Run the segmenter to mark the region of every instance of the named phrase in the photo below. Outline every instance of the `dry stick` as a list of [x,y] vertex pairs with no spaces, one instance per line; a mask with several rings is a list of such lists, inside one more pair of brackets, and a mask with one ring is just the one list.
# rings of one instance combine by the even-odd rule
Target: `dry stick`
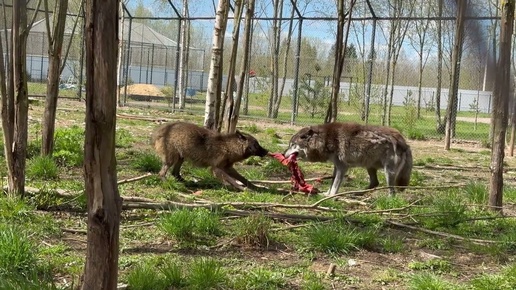
[[[254,183],[273,184],[287,184],[292,182],[289,180],[250,180],[250,182]],[[330,179],[334,177],[332,176],[322,176],[324,177],[312,178],[308,178],[304,180],[306,181],[316,181]]]
[[[225,214],[237,216],[250,216],[256,214],[256,212],[240,210],[230,210],[221,208],[221,206],[216,204],[188,204],[175,202],[159,203],[144,203],[142,202],[132,203],[124,203],[122,207],[124,209],[143,209],[166,210],[187,209],[200,208],[204,208],[212,210],[222,209],[223,211]],[[283,213],[261,212],[261,214],[267,217],[281,219],[286,219],[299,221],[314,220],[319,221],[335,219],[332,217],[309,215],[291,214]]]
[[466,238],[458,235],[434,231],[418,227],[412,226],[405,224],[390,220],[387,220],[386,223],[399,227],[406,228],[419,231],[430,234],[454,239],[464,241],[470,241],[474,243],[481,244],[494,244],[498,242],[491,240],[486,240],[470,238]]
[[120,180],[118,181],[118,185],[119,185],[123,184],[140,180],[147,178],[153,175],[152,173],[147,173],[147,174],[140,176],[126,179]]
[[75,234],[87,234],[87,231],[86,230],[78,229],[62,228],[61,227],[61,231]]
[[175,121],[172,119],[163,118],[145,117],[135,115],[119,114],[117,114],[117,118],[127,119],[140,120],[154,122],[158,122],[162,121],[166,122]]

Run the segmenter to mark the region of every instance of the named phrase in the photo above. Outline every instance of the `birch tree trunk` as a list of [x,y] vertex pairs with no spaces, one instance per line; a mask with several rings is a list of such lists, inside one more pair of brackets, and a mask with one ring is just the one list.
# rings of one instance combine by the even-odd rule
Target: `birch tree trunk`
[[188,15],[188,0],[183,0],[183,19],[181,19],[181,40],[180,44],[179,67],[179,81],[176,95],[180,96],[179,97],[179,109],[182,110],[185,108],[186,82],[186,76],[188,68],[187,66],[188,38],[188,28],[189,24],[187,19]]
[[118,43],[119,11],[117,1],[86,0],[85,13],[86,75],[86,125],[84,151],[85,155],[84,165],[85,187],[87,198],[88,225],[87,236],[87,253],[82,284],[82,290],[99,289],[117,289],[119,245],[119,224],[122,202],[118,192],[117,181],[115,151],[116,103],[116,67]]
[[268,103],[268,117],[273,119],[273,106],[276,101],[278,97],[278,87],[279,57],[280,39],[281,35],[280,31],[281,25],[281,20],[278,18],[281,18],[283,6],[283,0],[273,0],[274,7],[273,16],[273,33],[271,49],[271,57],[270,72],[271,88],[270,95]]
[[[441,57],[437,57],[437,79],[436,96],[435,103],[436,109],[435,107],[436,129],[437,133],[444,133],[444,125],[441,119],[441,99],[442,77],[442,70],[443,62]],[[441,21],[438,21],[437,26],[438,55],[443,55],[442,32],[442,25]],[[438,16],[442,18],[443,12],[443,0],[438,0]]]
[[494,139],[491,157],[491,172],[489,198],[489,205],[491,210],[502,213],[503,197],[503,164],[505,153],[505,140],[507,125],[508,106],[509,100],[510,84],[511,40],[511,36],[513,32],[515,5],[515,0],[502,1],[501,10],[502,8],[502,16],[500,38],[500,51],[499,58],[496,69],[497,75],[495,83],[493,103],[493,135]]
[[[224,124],[222,127],[222,121],[219,125],[219,129],[225,128],[226,132],[229,132],[230,128],[230,123],[231,115],[233,115],[234,105],[234,89],[236,86],[235,74],[237,57],[239,42],[240,26],[241,18],[243,7],[243,0],[236,0],[234,7],[234,21],[232,37],[232,47],[229,64],[229,70],[227,76],[227,81],[225,91],[223,95],[223,101],[221,107],[221,122],[224,118]],[[227,113],[225,113],[225,109],[227,106]]]
[[211,59],[206,98],[205,111],[204,126],[209,129],[216,129],[218,122],[218,114],[220,102],[220,89],[222,77],[222,52],[224,44],[224,37],[226,26],[229,4],[228,0],[219,0],[217,9],[213,35]]
[[244,87],[245,81],[248,76],[249,66],[249,61],[251,44],[252,30],[252,18],[254,14],[255,6],[255,0],[247,0],[244,33],[243,41],[244,45],[242,55],[242,59],[241,66],[237,88],[235,104],[230,116],[229,117],[229,127],[228,132],[233,134],[236,130],[236,126],[238,122],[239,114]]
[[68,0],[59,0],[57,5],[55,6],[57,11],[54,11],[54,15],[53,30],[50,29],[50,21],[48,13],[48,0],[44,0],[45,10],[45,21],[47,30],[48,44],[48,54],[49,60],[47,78],[47,88],[42,128],[42,141],[41,154],[44,156],[52,154],[53,150],[54,141],[55,121],[61,71],[61,59],[67,10],[68,10]]
[[445,150],[450,150],[451,139],[455,134],[455,124],[457,109],[459,80],[460,74],[460,66],[464,37],[464,19],[466,10],[467,0],[458,0],[458,10],[454,48],[452,54],[452,73],[451,86],[449,92],[448,104],[446,114],[445,141]]
[[290,49],[293,31],[293,26],[295,9],[294,5],[291,10],[289,25],[288,30],[288,34],[286,40],[285,48],[285,52],[283,60],[283,67],[281,84],[278,90],[278,97],[275,102],[273,108],[273,118],[278,118],[279,108],[281,104],[286,81],[287,70],[288,66],[288,62],[290,54]]

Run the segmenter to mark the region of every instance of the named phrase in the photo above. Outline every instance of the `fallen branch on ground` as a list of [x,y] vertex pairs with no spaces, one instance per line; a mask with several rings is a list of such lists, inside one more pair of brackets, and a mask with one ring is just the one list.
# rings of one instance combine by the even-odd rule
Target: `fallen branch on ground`
[[494,244],[498,242],[491,240],[487,240],[463,237],[458,235],[435,231],[422,228],[405,224],[390,220],[387,220],[386,223],[397,227],[406,228],[426,233],[443,237],[450,238],[462,241],[470,241],[474,243],[481,244]]
[[149,177],[153,175],[152,173],[148,173],[146,174],[141,176],[119,180],[117,184],[119,185],[136,181],[144,179]]
[[[292,182],[289,180],[251,180],[249,181],[253,183],[272,184],[289,184]],[[333,178],[332,176],[323,176],[325,177],[315,178],[311,178],[303,179],[306,181],[314,181],[325,180]]]

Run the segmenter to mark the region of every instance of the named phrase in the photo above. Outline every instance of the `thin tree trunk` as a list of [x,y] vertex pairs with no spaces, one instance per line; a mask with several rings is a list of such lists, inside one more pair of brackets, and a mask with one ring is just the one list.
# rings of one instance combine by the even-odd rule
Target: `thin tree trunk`
[[332,88],[330,100],[325,118],[325,123],[335,122],[337,118],[338,105],[340,86],[340,81],[342,74],[346,54],[347,44],[350,29],[352,12],[356,0],[351,0],[349,10],[347,15],[348,19],[345,34],[344,33],[344,25],[346,21],[344,21],[345,14],[344,13],[344,6],[343,1],[338,1],[338,8],[337,6],[338,15],[337,41],[335,45],[335,60],[332,83]]
[[[443,67],[442,57],[437,57],[437,81],[435,105],[436,129],[437,133],[444,133],[444,128],[443,123],[441,119],[441,100],[442,78],[442,65]],[[441,56],[443,55],[442,32],[442,21],[438,21],[437,25],[438,55]],[[438,0],[438,14],[441,18],[443,14],[443,0]]]
[[[3,97],[1,99],[1,111],[4,147],[4,153],[6,160],[7,167],[9,176],[13,174],[14,162],[12,151],[12,146],[14,130],[14,97],[13,84],[12,49],[9,49],[9,40],[7,30],[8,28],[6,20],[6,10],[4,1],[2,1],[2,8],[4,19],[4,23],[5,27],[4,31],[5,35],[6,53],[7,75],[4,66],[4,58],[2,42],[0,38],[0,65],[0,87],[0,91]],[[8,178],[8,187],[10,193],[14,185],[11,178]]]
[[11,195],[15,195],[24,196],[26,153],[28,130],[28,98],[26,72],[26,44],[28,32],[27,19],[27,5],[25,1],[14,1],[13,6],[13,27],[12,31],[13,43],[13,57],[12,61],[13,65],[14,97],[15,102],[14,111],[14,129],[12,154],[13,158],[13,163],[12,174],[9,174],[9,184],[13,186],[9,191]]
[[204,126],[209,129],[216,129],[218,122],[219,105],[218,100],[220,100],[220,89],[222,77],[222,52],[224,44],[224,37],[229,6],[228,0],[219,0],[216,15],[213,36],[211,61],[208,82],[206,97],[205,111]]
[[457,108],[460,71],[460,64],[461,60],[464,36],[464,18],[467,4],[465,0],[460,0],[458,3],[458,10],[454,48],[452,54],[452,76],[449,93],[448,104],[446,114],[445,141],[445,151],[450,149],[451,140],[454,136],[455,132],[455,124]]
[[[235,74],[236,66],[237,55],[238,51],[240,30],[241,17],[243,8],[243,0],[236,0],[234,7],[234,21],[232,37],[232,46],[230,58],[229,63],[229,70],[227,76],[227,81],[222,104],[221,108],[222,110],[221,114],[222,116],[221,120],[224,120],[224,127],[221,123],[219,126],[220,129],[225,128],[226,132],[230,132],[230,119],[233,114],[234,106],[234,94],[236,86]],[[224,112],[224,110],[227,106],[227,113]]]
[[288,32],[285,47],[285,52],[283,60],[283,71],[281,85],[278,91],[278,97],[273,105],[273,118],[278,118],[279,108],[282,101],[282,97],[286,81],[286,77],[288,69],[288,61],[290,54],[290,49],[293,31],[293,23],[295,10],[293,6],[291,10]]
[[66,16],[68,8],[68,0],[59,0],[59,4],[55,8],[59,10],[54,12],[58,16],[53,18],[55,19],[53,25],[53,32],[50,31],[50,20],[48,14],[48,0],[44,0],[46,13],[45,14],[47,29],[47,33],[49,41],[48,52],[49,59],[47,79],[47,89],[44,114],[42,128],[42,141],[41,154],[44,156],[52,154],[53,150],[56,111],[59,91],[59,84],[61,72],[61,58],[66,20]]
[[122,62],[123,62],[124,47],[125,29],[125,15],[123,5],[123,1],[119,1],[119,12],[121,19],[120,21],[121,25],[120,29],[121,29],[120,37],[118,46],[117,67],[117,88],[116,92],[117,102],[117,106],[120,107],[125,106],[121,98],[121,81],[123,74],[123,66]]
[[185,89],[186,83],[186,79],[185,75],[187,74],[187,58],[186,56],[188,48],[187,44],[188,34],[188,20],[185,18],[188,17],[188,0],[183,0],[183,17],[181,20],[181,37],[179,63],[179,82],[177,88],[177,94],[179,97],[179,109],[182,110],[185,108],[185,97],[186,93]]
[[248,0],[246,7],[246,13],[243,42],[244,44],[242,55],[242,60],[240,73],[237,88],[235,104],[229,119],[229,128],[228,132],[233,134],[236,130],[236,126],[238,122],[239,114],[244,87],[245,81],[248,76],[249,66],[249,61],[251,45],[252,29],[252,18],[254,14],[255,6],[255,0]]
[[491,158],[491,171],[489,201],[489,206],[493,211],[502,212],[503,198],[503,167],[505,143],[505,138],[507,126],[507,121],[510,85],[511,38],[513,32],[514,18],[515,0],[508,0],[501,3],[502,15],[500,38],[500,54],[496,69],[497,73],[496,81],[494,90],[493,111],[493,124],[494,140]]
[[273,118],[273,107],[278,97],[278,86],[279,64],[279,54],[281,32],[280,34],[281,21],[280,18],[282,14],[283,4],[283,0],[273,0],[274,5],[273,20],[273,37],[271,51],[271,69],[270,73],[271,85],[271,90],[268,105],[268,112],[267,116],[270,118]]
[[84,149],[85,155],[84,165],[85,187],[87,198],[88,224],[87,253],[82,284],[82,289],[117,289],[119,246],[119,224],[122,202],[118,191],[117,182],[115,150],[116,104],[116,67],[118,43],[119,12],[118,1],[87,0],[85,8],[86,72],[87,79],[86,90],[86,124]]

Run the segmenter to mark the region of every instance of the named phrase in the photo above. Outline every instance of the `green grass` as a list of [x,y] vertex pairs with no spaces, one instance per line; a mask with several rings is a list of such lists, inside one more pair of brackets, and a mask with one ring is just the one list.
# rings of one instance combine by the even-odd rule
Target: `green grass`
[[167,234],[182,242],[191,242],[205,240],[209,240],[214,236],[221,234],[221,226],[219,220],[219,216],[215,213],[213,213],[206,209],[202,208],[192,209],[193,210],[185,209],[181,209],[165,215],[160,219],[159,225],[162,230]]
[[81,166],[83,162],[84,154],[83,155],[84,139],[84,129],[74,125],[68,128],[57,128],[55,132],[55,141],[54,151],[53,155],[58,165],[63,166],[70,167]]
[[49,180],[56,179],[59,173],[59,170],[53,158],[49,156],[38,156],[28,161],[26,171],[28,178],[37,179]]
[[335,223],[314,225],[305,230],[305,236],[306,234],[309,249],[315,250],[330,254],[348,254],[362,248],[372,248],[375,241],[376,234],[374,230],[363,230],[333,222]]
[[414,290],[423,290],[421,289],[430,290],[451,290],[460,289],[459,287],[451,283],[440,277],[433,274],[427,273],[419,273],[421,274],[416,274],[412,276],[409,282],[409,289]]
[[270,231],[272,226],[272,220],[260,214],[257,214],[237,220],[234,224],[232,232],[236,243],[246,246],[261,247],[267,247],[272,240]]
[[228,280],[228,278],[224,270],[218,262],[213,259],[209,258],[200,258],[193,261],[193,262],[189,267],[189,273],[187,277],[187,281],[188,289],[196,290],[219,289],[225,289],[225,286]]
[[259,290],[264,289],[269,289],[273,290],[278,289],[285,289],[286,284],[286,280],[281,274],[276,271],[270,270],[266,268],[260,267],[259,268],[255,268],[238,279],[234,286],[235,289]]
[[134,157],[134,161],[131,164],[134,169],[144,172],[158,173],[160,170],[162,165],[161,161],[157,155],[151,152],[140,152]]

